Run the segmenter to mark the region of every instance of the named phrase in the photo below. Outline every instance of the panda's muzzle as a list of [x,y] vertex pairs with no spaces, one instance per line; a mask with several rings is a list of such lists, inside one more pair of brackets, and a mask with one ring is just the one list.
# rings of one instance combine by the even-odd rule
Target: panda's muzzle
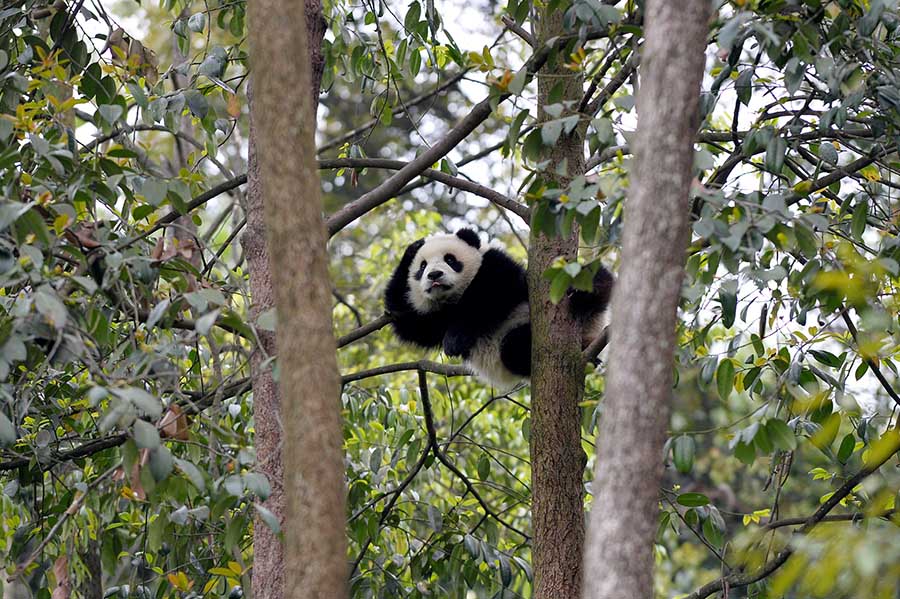
[[437,270],[433,270],[426,275],[430,283],[426,289],[426,293],[429,293],[436,289],[448,289],[453,286],[442,281],[445,274],[443,271]]

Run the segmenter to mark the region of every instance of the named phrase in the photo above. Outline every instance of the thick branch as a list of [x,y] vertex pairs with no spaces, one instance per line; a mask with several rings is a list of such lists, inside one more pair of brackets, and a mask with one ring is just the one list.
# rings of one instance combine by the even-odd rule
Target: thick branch
[[360,327],[337,339],[337,347],[341,348],[354,342],[382,328],[392,322],[393,318],[390,314],[385,314],[377,319]]

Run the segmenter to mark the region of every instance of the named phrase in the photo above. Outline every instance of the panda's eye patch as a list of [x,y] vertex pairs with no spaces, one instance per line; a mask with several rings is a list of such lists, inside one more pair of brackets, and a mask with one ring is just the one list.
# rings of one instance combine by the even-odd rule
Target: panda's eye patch
[[456,272],[461,272],[463,266],[461,262],[452,254],[445,254],[444,259],[445,263],[449,266]]
[[424,272],[424,270],[426,266],[426,261],[423,260],[420,264],[418,269],[415,274],[414,277],[416,280],[420,280]]

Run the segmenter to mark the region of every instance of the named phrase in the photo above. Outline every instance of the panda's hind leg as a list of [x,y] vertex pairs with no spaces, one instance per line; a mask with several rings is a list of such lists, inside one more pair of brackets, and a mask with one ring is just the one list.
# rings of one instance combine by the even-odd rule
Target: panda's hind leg
[[530,324],[525,323],[510,330],[503,338],[500,348],[500,359],[505,368],[517,376],[530,377],[531,371],[531,333]]

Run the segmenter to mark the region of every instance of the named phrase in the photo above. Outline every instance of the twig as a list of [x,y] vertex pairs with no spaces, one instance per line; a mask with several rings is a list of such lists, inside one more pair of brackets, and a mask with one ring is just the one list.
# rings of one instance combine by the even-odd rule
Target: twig
[[[883,374],[875,361],[870,358],[863,357],[863,359],[887,393],[896,404],[900,406],[900,397]],[[854,341],[859,345],[858,336],[858,332],[845,308],[842,312],[842,317]]]
[[355,319],[358,327],[363,327],[362,317],[359,310],[356,307],[349,303],[345,296],[335,289],[332,289],[332,295],[339,304],[344,306],[351,312]]
[[[898,513],[896,510],[889,510],[875,514],[869,514],[861,513],[829,515],[821,519],[820,522],[854,522],[869,518],[888,518]],[[792,518],[786,518],[771,522],[763,527],[767,530],[773,530],[778,528],[805,524],[809,517],[794,517]]]
[[609,339],[609,328],[607,325],[598,337],[596,338],[583,350],[582,355],[585,363],[593,362],[602,350],[608,345]]
[[[391,495],[390,499],[382,511],[378,525],[379,530],[383,525],[403,491],[408,487],[424,466],[426,462],[430,452],[433,448],[431,438],[429,437],[428,443],[414,466],[410,470],[405,478],[393,489],[385,493],[368,505],[373,505],[385,497]],[[351,566],[350,578],[353,577],[373,540],[373,537],[369,536]],[[362,510],[350,518],[351,523],[363,510]]]
[[533,48],[536,44],[534,37],[520,25],[507,15],[503,15],[501,19],[503,23],[507,28],[518,36],[530,46]]
[[[399,116],[407,109],[422,103],[448,89],[454,86],[460,81],[469,73],[469,69],[465,69],[434,89],[413,98],[406,102],[404,106],[399,106],[392,111],[392,116]],[[367,131],[378,124],[378,119],[371,119],[364,124],[349,131],[332,140],[326,142],[317,149],[317,154],[321,154],[326,151],[342,145]]]
[[[639,65],[640,59],[639,51],[635,49],[631,53],[627,61],[616,74],[602,90],[594,100],[588,102],[582,111],[591,115],[595,114],[627,80]],[[584,99],[589,100],[591,95],[586,94]]]

